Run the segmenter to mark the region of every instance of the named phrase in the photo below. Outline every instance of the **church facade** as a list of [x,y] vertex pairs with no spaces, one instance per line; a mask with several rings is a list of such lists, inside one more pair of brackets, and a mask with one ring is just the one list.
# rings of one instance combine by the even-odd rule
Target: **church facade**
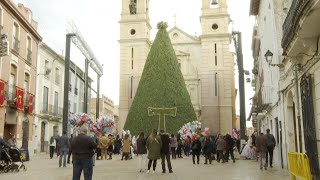
[[[232,128],[235,127],[236,116],[235,111],[235,101],[236,95],[234,79],[234,57],[229,48],[231,41],[231,34],[229,31],[229,25],[230,19],[227,10],[227,5],[226,0],[219,0],[219,6],[211,6],[211,0],[202,0],[202,13],[200,20],[202,31],[202,35],[198,36],[192,36],[175,26],[168,31],[172,43],[191,99],[198,120],[202,122],[203,127],[209,127],[212,134],[231,132]],[[120,76],[119,121],[118,132],[122,132],[123,127],[137,88],[144,66],[148,54],[152,44],[150,38],[150,34],[151,28],[149,16],[149,0],[122,0],[122,11],[120,23]]]

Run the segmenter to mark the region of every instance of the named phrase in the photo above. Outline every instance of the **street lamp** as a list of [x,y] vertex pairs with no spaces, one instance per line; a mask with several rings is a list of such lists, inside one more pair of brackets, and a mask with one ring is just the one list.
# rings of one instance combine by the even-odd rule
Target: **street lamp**
[[273,54],[269,49],[265,54],[265,56],[267,63],[271,63],[273,58]]
[[218,5],[218,4],[217,0],[212,0],[211,5]]

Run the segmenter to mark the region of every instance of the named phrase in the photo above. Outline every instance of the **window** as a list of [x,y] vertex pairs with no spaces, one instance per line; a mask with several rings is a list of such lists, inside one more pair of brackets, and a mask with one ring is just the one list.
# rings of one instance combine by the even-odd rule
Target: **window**
[[2,19],[3,21],[2,17],[3,19],[2,11],[3,13],[1,6],[0,9],[0,27],[2,31],[3,26],[2,28],[3,24],[3,23]]
[[215,96],[219,95],[218,94],[218,73],[215,73]]
[[27,40],[27,60],[30,61],[32,60],[32,50],[31,39],[28,35]]
[[54,113],[57,114],[58,114],[58,99],[59,97],[58,94],[59,96],[58,92],[55,91],[54,98]]
[[73,111],[75,114],[77,111],[77,104],[78,103],[74,102]]
[[131,65],[133,70],[133,61],[134,53],[134,49],[132,47],[131,52],[131,56],[132,60]]
[[11,68],[9,80],[9,88],[8,86],[9,90],[8,95],[9,95],[9,99],[12,100],[15,98],[15,92],[17,77],[17,67],[15,65],[11,64]]
[[60,84],[60,73],[58,68],[56,68],[55,71],[55,82],[56,84]]
[[50,78],[49,74],[51,74],[46,72],[49,72],[50,68],[49,67],[49,61],[45,60],[45,69],[44,74],[45,78],[50,79]]
[[25,73],[24,88],[24,103],[27,103],[28,102],[29,86],[30,78],[29,74]]
[[217,66],[217,44],[215,42],[215,48],[214,46],[215,50],[215,66]]
[[45,86],[44,85],[43,92],[43,112],[46,113],[48,112],[48,98],[49,88]]
[[13,30],[13,43],[12,45],[14,50],[16,50],[18,52],[20,48],[19,33],[19,27],[17,23],[14,23]]
[[131,80],[130,91],[130,97],[132,100],[133,94],[133,76],[131,76]]

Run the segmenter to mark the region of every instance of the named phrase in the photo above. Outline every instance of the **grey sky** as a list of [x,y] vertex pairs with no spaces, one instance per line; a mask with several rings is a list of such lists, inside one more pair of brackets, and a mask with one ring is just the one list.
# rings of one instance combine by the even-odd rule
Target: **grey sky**
[[[104,66],[104,75],[102,78],[102,86],[101,92],[113,100],[117,105],[119,98],[119,42],[119,24],[121,9],[121,0],[54,0],[13,0],[17,3],[22,3],[33,11],[33,17],[39,24],[39,32],[43,38],[43,41],[61,55],[65,47],[65,37],[67,25],[67,20],[73,20],[90,46],[97,58]],[[150,0],[150,18],[153,29],[152,34],[152,39],[156,33],[156,24],[160,21],[165,21],[169,22],[170,27],[174,26],[175,18],[177,26],[193,36],[195,34],[200,35],[201,33],[199,17],[201,13],[201,0]],[[251,55],[251,37],[254,21],[253,17],[249,18],[249,8],[250,0],[228,0],[229,4],[229,11],[231,14],[231,18],[234,22],[239,30],[243,32],[243,43],[244,65],[245,69],[251,70],[253,62]],[[249,103],[249,99],[254,94],[249,83],[246,83],[246,112],[248,115],[250,108]],[[80,67],[84,67],[83,58],[76,51],[73,47],[71,57]],[[239,104],[237,99],[237,114],[239,114]],[[236,77],[236,88],[238,88],[238,77]],[[95,75],[89,75],[94,79]],[[235,66],[236,73],[238,68]]]

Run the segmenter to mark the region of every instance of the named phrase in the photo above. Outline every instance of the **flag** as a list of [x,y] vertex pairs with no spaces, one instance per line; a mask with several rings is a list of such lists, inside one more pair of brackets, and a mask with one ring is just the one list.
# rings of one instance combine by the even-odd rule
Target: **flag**
[[28,108],[29,106],[28,110],[28,113],[31,115],[33,112],[33,95],[31,94],[29,94],[29,103]]
[[23,112],[24,108],[24,101],[23,103],[24,97],[23,99],[24,94],[24,90],[18,87],[16,89],[16,106],[18,110],[22,110]]
[[0,80],[0,106],[3,106],[4,100],[5,99],[4,96],[4,92],[5,82],[2,80]]

